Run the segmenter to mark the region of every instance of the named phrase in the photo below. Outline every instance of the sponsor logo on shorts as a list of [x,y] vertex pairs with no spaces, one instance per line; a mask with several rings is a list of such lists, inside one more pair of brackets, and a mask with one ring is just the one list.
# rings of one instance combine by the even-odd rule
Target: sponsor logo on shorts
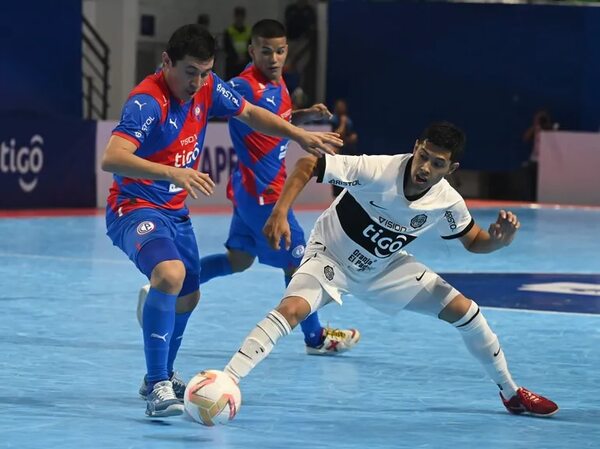
[[138,225],[136,231],[138,235],[143,235],[147,234],[151,232],[155,229],[155,226],[153,222],[149,221],[144,221]]
[[305,251],[305,249],[304,245],[297,245],[292,251],[292,256],[296,258],[300,258],[304,255]]
[[423,214],[420,214],[412,218],[410,223],[411,227],[415,228],[415,229],[419,228],[424,225],[427,220],[427,215]]
[[334,277],[334,268],[328,265],[324,267],[324,273],[325,277],[328,281],[332,281]]

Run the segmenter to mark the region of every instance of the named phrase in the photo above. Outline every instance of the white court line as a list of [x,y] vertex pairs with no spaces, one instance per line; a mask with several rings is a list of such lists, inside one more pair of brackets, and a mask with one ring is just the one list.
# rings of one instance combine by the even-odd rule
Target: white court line
[[505,308],[489,306],[480,306],[484,309],[488,309],[492,310],[508,312],[529,313],[545,314],[564,315],[577,315],[589,317],[591,316],[600,318],[600,314],[595,313],[575,312],[556,311],[538,310],[525,309],[509,308]]
[[8,253],[0,252],[0,257],[21,258],[29,259],[46,260],[74,261],[79,262],[97,262],[113,264],[131,264],[131,261],[127,260],[101,259],[103,258],[88,258],[70,257],[62,256],[42,255],[34,254],[12,253]]

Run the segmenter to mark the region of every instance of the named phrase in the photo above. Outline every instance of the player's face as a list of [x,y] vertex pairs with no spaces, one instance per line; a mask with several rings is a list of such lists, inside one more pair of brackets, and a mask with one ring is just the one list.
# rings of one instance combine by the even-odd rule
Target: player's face
[[173,64],[166,52],[163,52],[163,69],[167,83],[172,92],[176,97],[185,102],[190,100],[195,93],[204,85],[214,65],[214,57],[207,61],[203,61],[187,55],[182,59]]
[[249,47],[249,52],[255,66],[259,69],[262,74],[270,80],[278,82],[281,78],[283,69],[287,55],[288,49],[286,37],[270,38],[265,38],[259,37],[254,39]]
[[426,190],[437,183],[443,178],[453,172],[458,168],[459,164],[450,160],[451,152],[443,148],[437,146],[427,141],[417,141],[413,151],[413,159],[411,167],[410,181],[411,193],[418,193]]

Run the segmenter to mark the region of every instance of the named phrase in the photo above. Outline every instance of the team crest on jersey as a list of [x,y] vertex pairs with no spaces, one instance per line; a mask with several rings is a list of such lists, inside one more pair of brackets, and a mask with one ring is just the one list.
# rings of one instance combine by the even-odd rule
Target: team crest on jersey
[[193,114],[194,112],[194,116],[197,121],[200,121],[202,117],[202,109],[198,104],[194,109]]
[[427,220],[427,215],[423,214],[420,214],[412,218],[410,223],[411,227],[415,229],[419,228],[424,225]]
[[292,256],[296,258],[300,258],[304,255],[305,251],[305,249],[304,245],[297,245],[292,251]]
[[326,278],[328,281],[332,281],[334,277],[334,268],[328,265],[324,267],[324,274]]
[[153,222],[149,221],[144,221],[138,225],[136,231],[138,235],[143,235],[147,234],[151,232],[155,229],[155,226]]

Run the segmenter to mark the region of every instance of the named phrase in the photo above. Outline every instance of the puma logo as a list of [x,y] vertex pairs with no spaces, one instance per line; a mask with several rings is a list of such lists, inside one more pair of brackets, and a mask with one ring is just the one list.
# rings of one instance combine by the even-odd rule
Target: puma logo
[[270,103],[275,107],[276,105],[274,98],[274,96],[273,96],[269,98],[266,98],[266,101]]
[[165,335],[161,335],[154,333],[153,332],[150,336],[151,338],[155,338],[163,340],[166,344],[166,336],[169,334],[167,333],[163,334]]
[[176,124],[176,119],[171,119],[170,117],[169,122],[175,129],[178,129],[177,122]]
[[147,104],[148,103],[141,103],[137,100],[135,100],[134,103],[139,106],[140,111],[142,110],[143,106]]

